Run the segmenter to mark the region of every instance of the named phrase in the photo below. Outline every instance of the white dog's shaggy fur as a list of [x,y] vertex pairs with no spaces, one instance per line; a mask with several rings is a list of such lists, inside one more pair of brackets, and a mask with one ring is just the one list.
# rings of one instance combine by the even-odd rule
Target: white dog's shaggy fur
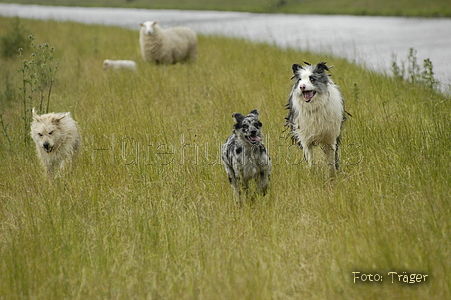
[[38,116],[33,109],[33,120],[31,126],[31,135],[36,145],[37,154],[40,159],[41,163],[51,177],[55,176],[55,171],[59,171],[72,162],[72,159],[80,147],[81,141],[77,124],[71,117],[69,112],[65,113],[51,113]]
[[326,156],[326,162],[329,167],[330,178],[335,177],[335,171],[339,166],[339,149],[342,124],[345,119],[344,102],[342,95],[337,87],[325,72],[330,70],[324,62],[313,65],[307,64],[303,66],[293,63],[292,68],[296,82],[293,87],[287,105],[289,112],[285,125],[291,127],[291,133],[293,138],[304,151],[304,155],[310,167],[313,163],[313,146],[320,145]]
[[141,53],[143,60],[147,62],[153,62],[157,64],[174,64],[178,62],[195,61],[197,57],[197,38],[196,34],[192,29],[185,27],[175,27],[166,29],[162,29],[156,21],[147,21],[140,24],[141,28],[139,41],[140,45]]
[[111,60],[107,59],[103,61],[103,70],[111,69],[118,70],[128,70],[137,71],[136,63],[134,61],[130,60]]

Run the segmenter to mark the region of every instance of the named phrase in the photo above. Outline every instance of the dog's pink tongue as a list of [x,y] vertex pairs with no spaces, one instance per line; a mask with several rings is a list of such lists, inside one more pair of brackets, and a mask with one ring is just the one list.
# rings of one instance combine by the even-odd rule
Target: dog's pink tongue
[[259,141],[262,139],[258,136],[256,136],[254,137],[250,136],[249,139],[252,141]]
[[303,92],[305,100],[306,101],[308,102],[309,101],[313,98],[314,94],[314,92],[312,91],[307,91]]

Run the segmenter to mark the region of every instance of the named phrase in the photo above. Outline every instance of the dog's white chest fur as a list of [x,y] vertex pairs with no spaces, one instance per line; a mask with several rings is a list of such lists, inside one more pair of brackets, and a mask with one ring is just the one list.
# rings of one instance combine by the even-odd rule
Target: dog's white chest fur
[[315,145],[322,144],[334,144],[340,133],[341,124],[343,120],[343,108],[340,91],[333,84],[329,84],[327,93],[321,94],[317,94],[312,102],[306,103],[302,94],[298,92],[299,89],[293,91],[292,100],[293,109],[295,114],[294,123],[295,127],[293,132],[296,137],[302,144],[305,147],[311,144]]

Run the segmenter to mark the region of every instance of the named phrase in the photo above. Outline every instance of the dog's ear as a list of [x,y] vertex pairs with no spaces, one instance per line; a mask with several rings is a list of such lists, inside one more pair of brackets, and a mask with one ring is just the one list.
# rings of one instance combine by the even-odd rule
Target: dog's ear
[[304,63],[305,64],[309,66],[311,66],[311,64],[309,62],[303,61]]
[[321,73],[325,71],[329,71],[329,67],[327,67],[326,62],[321,62],[317,64],[314,70],[314,73]]
[[245,116],[240,113],[233,113],[232,117],[233,117],[236,123],[240,123],[244,120]]
[[62,114],[57,116],[52,119],[52,123],[57,124],[64,118],[68,115],[70,114],[70,112],[66,112],[68,113]]
[[296,75],[299,70],[302,69],[302,66],[298,64],[293,64],[292,67],[293,73]]
[[38,122],[42,121],[41,120],[41,118],[37,114],[34,108],[32,108],[32,111],[33,119],[37,121]]
[[250,114],[254,115],[258,117],[259,115],[259,113],[257,109],[252,110],[249,114]]

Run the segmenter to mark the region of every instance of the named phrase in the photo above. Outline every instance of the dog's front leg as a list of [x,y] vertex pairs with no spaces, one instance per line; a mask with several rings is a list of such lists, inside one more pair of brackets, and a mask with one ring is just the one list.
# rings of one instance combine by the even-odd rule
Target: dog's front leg
[[249,201],[250,197],[249,183],[251,179],[247,178],[245,178],[241,181],[242,183],[241,188],[244,192],[244,199],[247,201]]
[[242,207],[242,202],[243,204],[241,193],[241,187],[239,183],[233,186],[234,188],[234,192],[236,201],[236,205],[240,208]]
[[335,146],[335,169],[338,170],[339,170],[340,166],[339,167],[340,161],[340,135],[337,139]]
[[237,178],[234,174],[233,169],[230,174],[229,172],[229,180],[234,190],[235,199],[236,203],[240,208],[241,206],[242,201],[241,196],[241,184],[239,178]]
[[328,144],[323,146],[323,153],[324,151],[326,157],[326,161],[327,165],[328,165],[330,178],[334,178],[336,174],[336,152],[335,150],[336,146],[331,144]]
[[48,166],[47,169],[48,178],[53,179],[54,177],[54,168],[52,166]]
[[261,171],[258,175],[256,179],[257,190],[261,195],[265,196],[269,185],[270,180],[270,176],[268,171]]
[[63,159],[58,167],[59,170],[62,171],[60,170],[65,170],[66,168],[66,166],[70,165],[70,158],[68,157],[65,159]]
[[304,155],[305,159],[307,162],[309,167],[312,167],[314,158],[314,148],[313,144],[311,144],[306,147],[304,147]]

